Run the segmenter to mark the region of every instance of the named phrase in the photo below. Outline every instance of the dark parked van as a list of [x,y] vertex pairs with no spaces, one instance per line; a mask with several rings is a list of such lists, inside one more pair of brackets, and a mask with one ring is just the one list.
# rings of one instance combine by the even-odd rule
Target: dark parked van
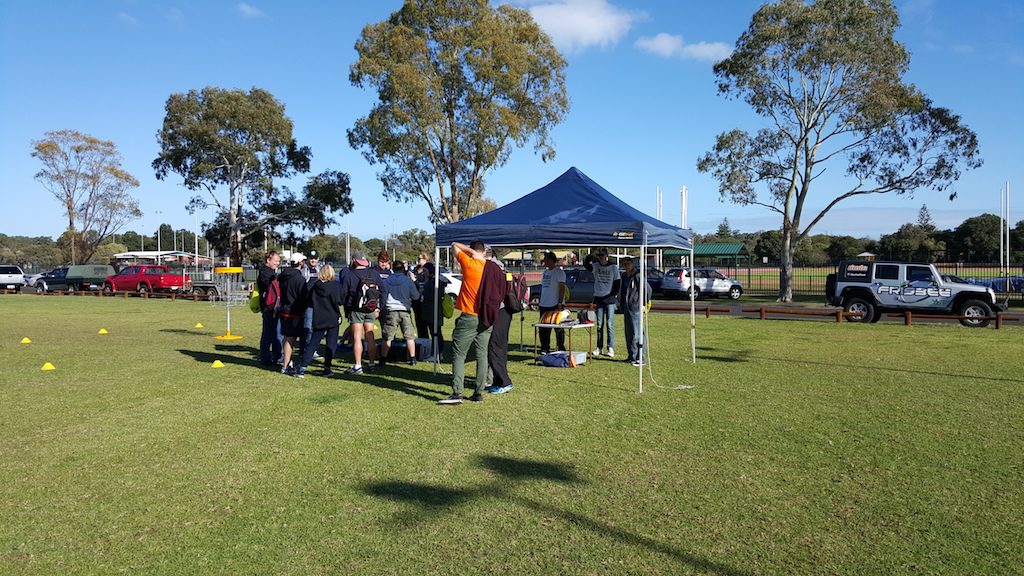
[[36,282],[36,292],[41,293],[48,291],[65,291],[98,290],[106,277],[114,274],[113,266],[107,265],[86,264],[70,266],[56,270],[41,277]]

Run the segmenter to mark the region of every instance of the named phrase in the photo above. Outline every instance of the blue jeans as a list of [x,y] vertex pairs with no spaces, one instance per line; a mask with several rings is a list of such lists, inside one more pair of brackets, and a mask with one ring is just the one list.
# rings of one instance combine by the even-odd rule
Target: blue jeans
[[633,361],[640,360],[638,343],[641,328],[640,323],[641,314],[639,309],[633,310],[627,308],[623,309],[625,337],[627,342],[627,361]]
[[275,316],[274,311],[262,311],[262,330],[260,344],[260,359],[261,363],[268,364],[279,362],[282,358],[282,337],[279,318]]
[[616,303],[612,302],[607,304],[596,304],[597,349],[603,349],[605,338],[605,334],[607,334],[607,347],[610,349],[614,348],[615,340],[615,324],[614,319],[615,317]]

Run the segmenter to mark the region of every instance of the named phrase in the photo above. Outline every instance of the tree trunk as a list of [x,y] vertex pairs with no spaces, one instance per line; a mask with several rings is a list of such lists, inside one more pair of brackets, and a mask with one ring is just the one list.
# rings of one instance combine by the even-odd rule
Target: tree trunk
[[69,224],[69,228],[70,233],[69,237],[71,246],[71,265],[77,264],[76,257],[76,249],[77,235],[74,220],[75,214],[73,206],[68,205]]
[[778,302],[791,302],[793,298],[792,283],[793,285],[793,257],[792,234],[792,228],[788,227],[783,228],[782,248],[780,256],[779,287]]

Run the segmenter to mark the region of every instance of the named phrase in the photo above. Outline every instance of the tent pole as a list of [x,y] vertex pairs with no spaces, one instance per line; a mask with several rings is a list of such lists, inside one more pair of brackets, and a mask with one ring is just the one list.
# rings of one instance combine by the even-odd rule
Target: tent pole
[[646,277],[647,232],[646,228],[643,232],[640,260],[640,316],[637,355],[639,361],[639,393],[643,394],[643,373],[645,356],[644,351],[645,337],[644,332],[646,309],[646,286],[647,284]]
[[432,350],[434,359],[433,366],[433,373],[435,377],[438,372],[438,365],[440,360],[439,315],[439,301],[438,297],[440,269],[440,248],[435,241],[434,262],[435,264],[433,277],[434,289],[432,306],[433,310],[433,317]]
[[689,258],[690,280],[690,329],[691,351],[691,360],[694,365],[696,362],[696,354],[695,356],[696,344],[695,301],[695,293],[694,288],[695,284],[694,271],[694,253],[693,240],[691,237],[691,245]]
[[[520,353],[526,350],[524,339],[525,309],[525,306],[524,309],[520,311]],[[520,275],[525,278],[525,250],[521,250],[520,267]],[[529,292],[526,297],[529,301]]]

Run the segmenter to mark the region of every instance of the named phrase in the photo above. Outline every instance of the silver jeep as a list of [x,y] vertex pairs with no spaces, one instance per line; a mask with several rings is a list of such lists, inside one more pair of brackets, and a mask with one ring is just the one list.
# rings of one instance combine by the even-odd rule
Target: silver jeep
[[862,261],[844,261],[839,264],[838,273],[827,276],[826,293],[829,304],[842,307],[846,311],[860,314],[850,320],[876,323],[884,312],[907,311],[964,316],[959,323],[969,327],[987,327],[995,312],[1005,310],[1006,305],[997,303],[993,289],[948,280],[930,264]]

